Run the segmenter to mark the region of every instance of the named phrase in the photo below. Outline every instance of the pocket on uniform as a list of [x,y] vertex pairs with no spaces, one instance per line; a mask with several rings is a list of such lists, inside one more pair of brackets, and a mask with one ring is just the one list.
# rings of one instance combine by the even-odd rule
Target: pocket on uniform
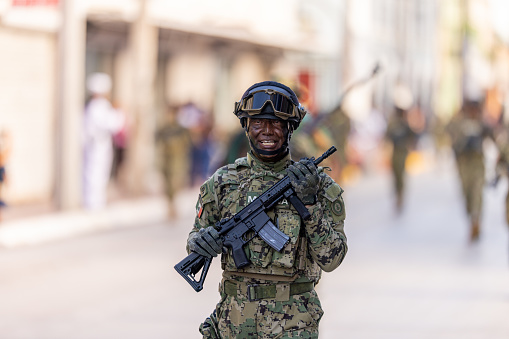
[[297,213],[293,213],[291,209],[282,209],[277,211],[278,217],[278,222],[277,220],[278,227],[281,231],[290,237],[289,241],[281,251],[282,252],[273,251],[272,258],[273,265],[278,267],[289,268],[293,267],[296,258],[298,235],[299,237],[301,219]]
[[319,323],[324,313],[319,300],[315,291],[313,291],[293,296],[292,306],[286,311],[287,314],[291,314],[292,316],[289,320],[285,322],[284,329],[286,331],[291,331],[296,334],[306,332],[311,338],[318,334]]

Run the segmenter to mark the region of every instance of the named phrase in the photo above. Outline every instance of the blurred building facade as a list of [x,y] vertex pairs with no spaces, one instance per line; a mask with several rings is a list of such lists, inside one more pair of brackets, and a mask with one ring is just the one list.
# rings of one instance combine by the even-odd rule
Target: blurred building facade
[[374,81],[356,90],[346,99],[345,106],[353,119],[362,120],[368,118],[372,103],[375,103],[384,112],[390,111],[393,104],[393,90],[399,84],[404,84],[424,106],[424,108],[430,110],[439,78],[436,70],[441,62],[437,54],[439,44],[437,40],[440,9],[439,2],[434,0],[430,1],[408,0],[403,1],[387,0],[365,0],[359,1],[347,0],[345,4],[345,38],[343,42],[344,63],[342,64],[345,83],[353,82],[365,76],[377,62],[382,70]]
[[58,208],[69,209],[81,207],[81,175],[82,147],[80,138],[82,113],[87,97],[85,81],[87,74],[99,71],[109,73],[113,79],[112,101],[126,112],[131,125],[126,156],[126,187],[135,195],[157,190],[157,174],[154,163],[154,134],[158,120],[167,105],[177,105],[192,101],[205,110],[213,113],[220,135],[226,135],[238,126],[232,114],[233,104],[252,83],[272,78],[295,85],[302,74],[306,74],[307,84],[317,105],[332,105],[340,84],[341,12],[342,2],[324,0],[314,3],[298,0],[269,1],[263,0],[237,1],[95,0],[0,0],[0,87],[3,91],[0,97],[0,125],[10,130],[13,138],[13,149],[8,168],[10,180],[5,192],[7,200],[13,204],[20,204],[52,201]]
[[144,194],[159,190],[155,162],[154,132],[168,105],[176,106],[189,102],[214,115],[216,135],[225,140],[239,126],[232,113],[234,103],[251,83],[268,79],[276,79],[298,88],[303,85],[308,96],[305,101],[309,108],[316,111],[327,111],[336,105],[344,88],[368,75],[377,63],[383,68],[375,80],[358,88],[347,97],[345,104],[347,114],[355,121],[367,120],[372,103],[387,113],[393,102],[392,91],[397,84],[405,83],[430,119],[432,115],[451,117],[465,96],[490,94],[494,119],[508,96],[509,72],[508,25],[503,14],[508,7],[503,0],[450,0],[446,1],[392,0],[282,0],[278,1],[258,0],[197,0],[181,1],[157,0],[0,0],[0,127],[11,131],[13,147],[7,170],[10,179],[5,191],[6,199],[14,204],[52,201],[62,210],[81,206],[81,117],[86,100],[85,79],[88,74],[98,71],[109,73],[113,79],[112,102],[127,112],[130,128],[125,163],[126,190],[134,194]]

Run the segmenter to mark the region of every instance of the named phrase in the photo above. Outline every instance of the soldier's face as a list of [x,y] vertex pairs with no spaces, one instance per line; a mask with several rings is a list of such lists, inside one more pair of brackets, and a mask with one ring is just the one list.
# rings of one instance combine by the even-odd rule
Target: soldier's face
[[[287,124],[281,120],[249,118],[249,125],[248,133],[255,146],[259,149],[266,151],[275,151],[281,148],[286,140],[287,128]],[[265,160],[273,161],[277,158],[279,158],[281,154],[271,155],[272,156],[257,154],[260,159]],[[284,149],[281,153],[285,153]]]

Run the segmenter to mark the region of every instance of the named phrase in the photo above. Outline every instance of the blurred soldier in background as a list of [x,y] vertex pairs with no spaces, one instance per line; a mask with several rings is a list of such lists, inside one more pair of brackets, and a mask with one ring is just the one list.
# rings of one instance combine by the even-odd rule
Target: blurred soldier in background
[[[499,157],[496,166],[496,175],[495,182],[492,184],[496,185],[502,175],[509,179],[509,113],[505,107],[502,114],[500,123],[497,127],[495,131],[495,142],[499,151]],[[509,187],[506,196],[505,205],[505,210],[506,222],[509,227]]]
[[493,132],[491,128],[483,122],[481,102],[474,100],[465,100],[460,111],[456,115],[447,126],[447,130],[450,134],[452,147],[455,155],[458,172],[465,201],[466,211],[470,220],[470,240],[474,241],[478,240],[480,233],[480,221],[482,209],[483,195],[483,190],[485,179],[485,169],[484,162],[483,141],[488,137],[493,138]]
[[[194,226],[188,237],[187,250],[209,257],[214,257],[221,253],[223,277],[220,287],[221,300],[213,314],[199,327],[204,338],[254,338],[258,337],[299,338],[317,338],[319,322],[323,314],[319,298],[314,288],[324,271],[332,271],[340,265],[347,251],[346,237],[343,229],[345,213],[341,187],[325,174],[322,167],[317,168],[310,159],[305,158],[295,163],[291,158],[289,144],[293,131],[298,127],[306,112],[300,104],[295,94],[289,87],[275,81],[266,81],[251,86],[236,104],[234,113],[240,120],[249,140],[250,150],[245,157],[219,169],[201,186]],[[250,263],[246,267],[236,268],[231,249],[222,253],[223,243],[214,225],[223,218],[230,218],[285,176],[288,175],[299,199],[305,204],[311,215],[310,220],[302,220],[297,211],[284,198],[268,214],[290,239],[280,252],[276,251],[259,237],[255,237],[244,246]]]
[[107,199],[107,191],[108,183],[110,178],[113,158],[113,143],[112,139],[113,135],[121,130],[125,122],[125,116],[120,112],[114,109],[107,97],[112,87],[111,79],[106,73],[94,73],[87,79],[87,87],[92,95],[85,108],[83,123],[84,161],[83,164],[83,192],[84,206],[89,209],[97,209],[105,206]]
[[156,140],[158,152],[157,157],[157,161],[164,180],[165,187],[164,191],[168,201],[168,216],[171,220],[177,216],[177,210],[174,204],[174,197],[177,192],[189,184],[190,172],[190,159],[189,155],[191,148],[191,139],[188,129],[179,124],[177,117],[177,108],[169,106],[163,121],[162,126],[156,133]]
[[351,128],[351,119],[346,113],[342,105],[346,92],[342,97],[340,104],[338,105],[330,111],[322,125],[327,127],[327,130],[330,131],[332,141],[337,149],[337,155],[333,155],[332,160],[335,160],[332,165],[332,177],[337,181],[341,180],[341,175],[348,162],[347,152],[348,140]]
[[3,188],[5,184],[6,180],[6,166],[8,158],[10,154],[11,148],[11,140],[9,132],[5,129],[1,129],[0,132],[0,222],[2,219],[2,209],[6,207],[6,203],[3,199]]
[[410,151],[415,147],[417,135],[410,126],[408,119],[408,112],[413,104],[413,98],[407,87],[400,86],[396,88],[394,95],[394,109],[388,121],[386,133],[386,138],[390,143],[392,147],[391,162],[391,167],[393,175],[394,189],[396,197],[396,211],[401,212],[403,205],[403,199],[405,188],[405,167],[407,158]]
[[[309,112],[304,118],[298,131],[295,131],[290,143],[292,151],[292,157],[298,159],[311,156],[314,154],[322,153],[332,145],[336,145],[334,140],[332,138],[332,133],[330,129],[326,124],[325,119],[321,119],[322,115]],[[334,155],[325,161],[330,161],[334,156]],[[337,147],[338,151],[341,147]]]
[[245,131],[241,130],[233,135],[229,143],[229,146],[226,153],[225,158],[222,163],[222,165],[230,164],[235,162],[235,160],[245,155],[249,150],[249,144],[245,136]]

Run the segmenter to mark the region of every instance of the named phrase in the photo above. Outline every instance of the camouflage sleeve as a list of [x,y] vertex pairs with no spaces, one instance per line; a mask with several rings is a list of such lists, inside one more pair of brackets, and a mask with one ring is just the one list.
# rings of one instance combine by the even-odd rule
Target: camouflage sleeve
[[333,270],[339,266],[343,260],[348,249],[346,236],[344,232],[345,209],[343,199],[341,195],[343,191],[340,186],[336,183],[328,176],[322,173],[321,176],[321,182],[317,204],[308,207],[312,217],[304,223],[308,239],[310,253],[313,259],[324,271],[329,272]]
[[[216,222],[220,220],[219,213],[215,191],[214,182],[214,177],[210,177],[200,188],[200,192],[196,206],[196,215],[194,224],[192,229],[188,237],[187,243],[195,236],[200,229],[215,225]],[[189,247],[187,244],[186,249],[189,254],[190,252]]]

